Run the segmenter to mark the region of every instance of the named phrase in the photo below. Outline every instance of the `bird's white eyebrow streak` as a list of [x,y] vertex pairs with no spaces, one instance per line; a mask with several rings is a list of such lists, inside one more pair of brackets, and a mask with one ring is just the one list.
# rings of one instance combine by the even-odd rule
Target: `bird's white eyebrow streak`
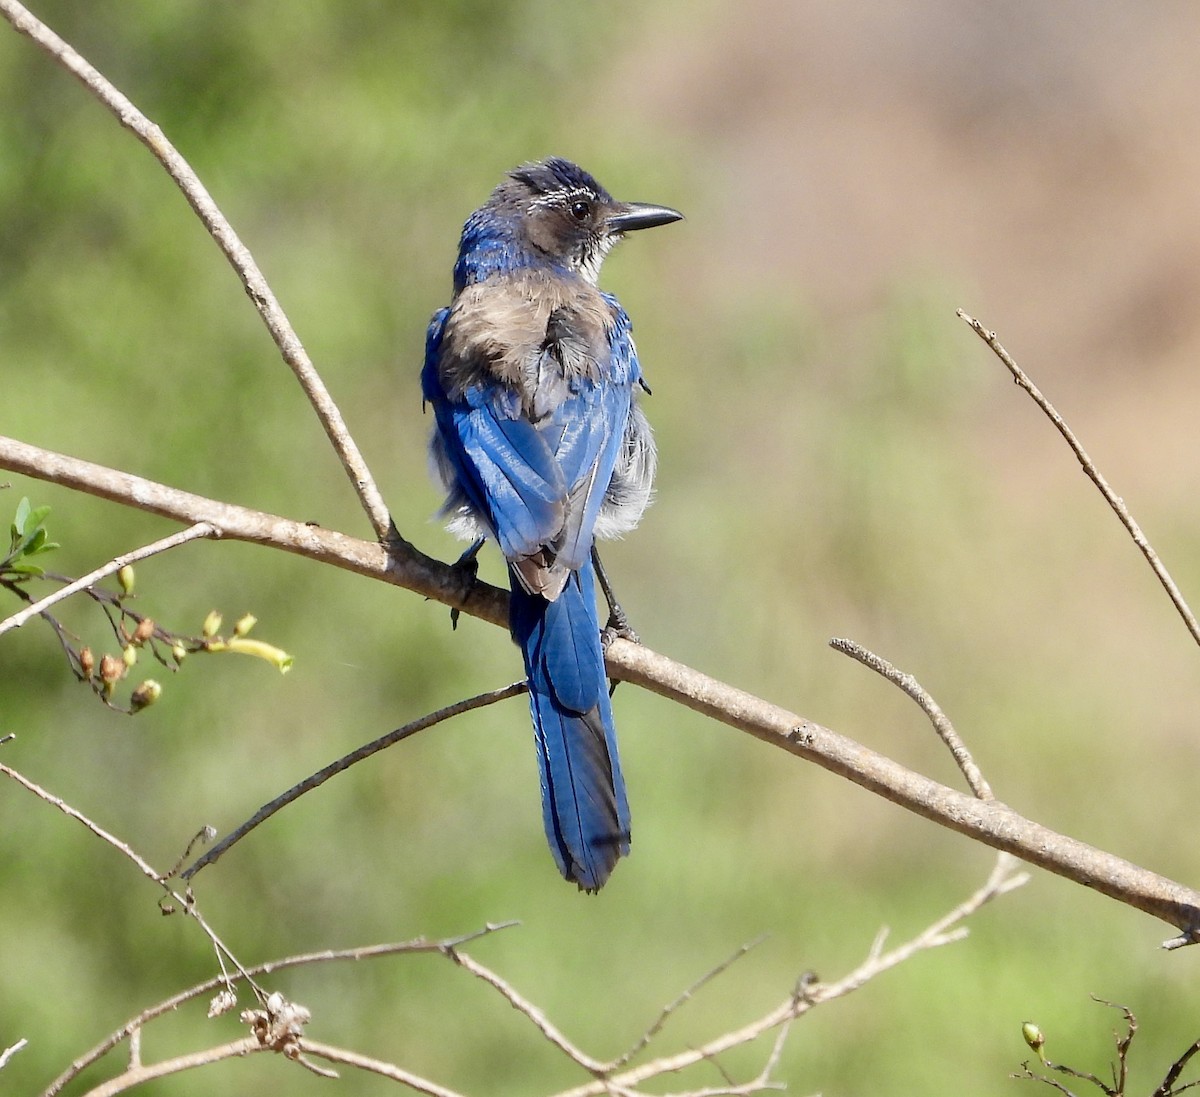
[[573,188],[569,190],[558,190],[550,192],[533,200],[528,207],[531,212],[537,209],[564,205],[568,202],[579,198],[594,200],[595,196],[585,188]]

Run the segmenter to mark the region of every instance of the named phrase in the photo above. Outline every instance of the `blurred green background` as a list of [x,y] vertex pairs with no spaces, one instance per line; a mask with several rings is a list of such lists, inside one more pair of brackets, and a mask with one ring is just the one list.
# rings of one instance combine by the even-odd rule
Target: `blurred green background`
[[[619,2],[75,2],[35,8],[167,131],[253,251],[348,419],[405,536],[447,560],[460,548],[435,525],[417,380],[427,316],[446,301],[459,227],[509,166],[552,153],[578,159],[618,196],[679,206],[689,220],[625,244],[603,275],[633,315],[662,456],[658,500],[637,532],[605,554],[626,606],[647,643],[956,785],[950,761],[910,702],[824,643],[847,634],[918,675],[960,727],[1000,797],[1032,817],[1186,882],[1200,878],[1195,829],[1197,653],[1150,574],[1052,431],[953,312],[960,305],[994,328],[1072,423],[1188,592],[1200,590],[1195,360],[1200,350],[1200,125],[1194,5],[1004,0],[970,11],[948,0]],[[634,815],[634,851],[599,897],[580,896],[558,878],[544,844],[526,706],[520,699],[450,723],[352,769],[281,814],[197,880],[199,906],[246,964],[311,949],[465,932],[510,917],[523,923],[473,948],[595,1056],[617,1055],[682,988],[749,939],[768,939],[673,1021],[657,1050],[698,1043],[783,999],[805,969],[832,980],[860,960],[881,924],[899,938],[926,926],[984,879],[992,854],[824,773],[627,686],[615,700]],[[0,33],[0,428],[5,434],[222,499],[369,537],[369,530],[309,408],[222,258],[160,168],[73,80],[5,25]],[[504,633],[388,587],[242,544],[198,543],[139,567],[138,609],[193,633],[211,608],[259,615],[258,633],[297,657],[287,678],[255,660],[191,659],[155,708],[132,720],[103,710],[68,674],[50,631],[32,625],[0,641],[0,732],[17,732],[2,757],[166,868],[205,822],[226,832],[283,789],[355,746],[431,709],[517,678],[520,660]],[[797,1026],[778,1073],[796,1093],[1013,1093],[1023,1019],[1041,1023],[1053,1058],[1105,1073],[1114,1020],[1089,993],[1127,1003],[1142,1020],[1134,1071],[1146,1091],[1197,1032],[1189,986],[1199,955],[1156,951],[1169,927],[1043,873],[972,921],[970,940],[915,960]],[[0,1047],[30,1039],[3,1073],[4,1092],[35,1093],[74,1057],[141,1008],[214,973],[213,956],[193,923],[159,915],[154,888],[80,827],[10,783],[0,784]],[[313,1038],[349,1045],[471,1093],[536,1095],[586,1080],[492,993],[444,960],[428,957],[302,969],[270,982],[314,1011]],[[23,493],[53,507],[54,568],[78,574],[171,530],[170,524],[16,476],[0,507],[9,516]],[[145,1086],[153,1094],[329,1093],[332,1084],[262,1056]],[[208,1022],[196,1003],[146,1033],[147,1060],[236,1038],[235,1017]],[[61,615],[85,640],[104,641],[98,613],[78,598]],[[390,1083],[347,1072],[338,1092],[392,1093]],[[720,1084],[711,1068],[660,1088]],[[757,1069],[766,1048],[731,1057],[729,1069]]]

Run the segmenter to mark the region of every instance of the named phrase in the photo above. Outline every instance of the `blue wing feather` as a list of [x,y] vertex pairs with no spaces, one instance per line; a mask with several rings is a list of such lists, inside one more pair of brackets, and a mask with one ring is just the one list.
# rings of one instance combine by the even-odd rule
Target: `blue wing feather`
[[569,573],[561,592],[552,600],[526,590],[511,567],[510,628],[525,661],[541,783],[544,827],[561,874],[591,892],[604,884],[617,860],[629,850],[629,808],[617,753],[590,558],[596,520],[621,453],[635,384],[641,376],[625,313],[610,295],[603,295],[614,319],[593,371],[549,377],[551,383],[529,402],[539,416],[536,424],[523,414],[521,395],[513,385],[496,378],[469,385],[452,401],[438,372],[447,310],[440,311],[430,324],[422,383],[425,400],[434,407],[441,445],[453,471],[456,489],[487,523],[506,558],[515,562],[546,548]]

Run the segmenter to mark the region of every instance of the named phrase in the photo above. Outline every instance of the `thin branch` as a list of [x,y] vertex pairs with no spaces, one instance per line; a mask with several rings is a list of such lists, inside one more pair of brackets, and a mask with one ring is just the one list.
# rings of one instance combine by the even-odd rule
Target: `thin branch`
[[695,996],[698,991],[722,974],[759,944],[764,938],[760,937],[739,947],[737,951],[703,975],[663,1008],[656,1019],[626,1052],[606,1065],[608,1070],[615,1070],[630,1061],[644,1049],[661,1031],[671,1015]]
[[4,1068],[12,1057],[14,1055],[26,1047],[28,1042],[26,1038],[21,1038],[15,1043],[4,1049],[0,1054],[0,1071]]
[[152,866],[126,843],[102,828],[63,800],[8,766],[0,763],[0,773],[9,777],[42,800],[58,809],[64,814],[80,823],[95,835],[121,853],[138,867],[145,876],[156,884],[161,883],[161,876]]
[[526,683],[522,681],[508,686],[463,700],[424,716],[352,751],[303,780],[265,805],[252,817],[207,851],[181,874],[182,879],[191,879],[205,866],[214,862],[232,846],[281,809],[334,776],[376,753],[419,732],[460,714],[501,701],[526,692]]
[[124,567],[196,539],[220,537],[219,531],[209,523],[199,522],[184,530],[116,557],[104,565],[28,606],[0,623],[0,636],[12,629],[19,628],[34,616],[42,613],[58,602],[93,585]]
[[[780,1060],[795,1018],[789,1018],[779,1029],[774,1044],[758,1080],[766,1087],[767,1080],[773,1076]],[[782,1086],[778,1088],[786,1088]]]
[[829,641],[830,647],[853,658],[890,681],[916,702],[930,720],[935,730],[947,747],[975,796],[983,800],[995,800],[993,792],[956,729],[932,696],[925,690],[913,675],[901,671],[886,660],[851,640],[836,638]]
[[72,47],[15,0],[0,0],[0,14],[82,83],[119,121],[137,137],[168,173],[238,275],[284,359],[300,383],[343,466],[380,541],[388,538],[391,525],[387,508],[363,458],[340,413],[283,310],[253,258],[189,164],[167,139],[158,125],[152,122],[120,91]]
[[1055,1079],[1042,1075],[1033,1073],[1026,1062],[1021,1073],[1014,1073],[1011,1077],[1018,1080],[1033,1080],[1041,1082],[1059,1091],[1066,1097],[1077,1097],[1077,1095],[1064,1084]]
[[252,1037],[246,1037],[230,1043],[147,1065],[133,1067],[88,1091],[83,1097],[112,1097],[151,1080],[229,1059],[269,1050]]
[[1155,1090],[1152,1097],[1170,1097],[1174,1094],[1200,1084],[1200,1082],[1192,1081],[1176,1091],[1175,1084],[1181,1074],[1195,1054],[1200,1051],[1200,1039],[1190,1044],[1171,1066],[1163,1081]]
[[331,1045],[314,1041],[303,1036],[297,1043],[302,1052],[375,1074],[403,1084],[418,1092],[435,1097],[462,1097],[459,1093],[403,1069],[391,1063],[382,1061]]
[[259,989],[237,958],[207,921],[189,895],[181,896],[166,885],[166,877],[158,872],[143,858],[125,842],[111,834],[75,808],[10,767],[0,763],[0,773],[9,777],[43,801],[57,808],[125,856],[146,876],[163,889],[164,897],[174,901],[176,909],[181,909],[198,924],[210,941],[223,967],[225,957],[235,966],[240,974],[259,992]]
[[1011,373],[1017,385],[1026,391],[1059,432],[1071,449],[1086,475],[1091,479],[1125,528],[1160,582],[1194,640],[1200,645],[1200,625],[1174,581],[1121,498],[1112,490],[1065,421],[1055,408],[1017,364],[997,339],[995,332],[989,330],[962,309],[957,309],[957,313],[988,346]]
[[548,1019],[543,1011],[523,996],[503,978],[468,955],[454,948],[446,948],[443,952],[457,964],[498,991],[512,1007],[528,1018],[545,1038],[550,1043],[591,1073],[600,1074],[606,1070],[606,1064],[588,1055],[576,1046]]
[[[1181,933],[1166,943],[1170,948],[1200,940],[1200,892],[1031,821],[999,801],[982,801],[920,775],[822,725],[712,678],[641,645],[615,638],[604,651],[609,676],[633,683],[835,773],[923,817],[1090,888],[1175,926]],[[463,576],[461,572],[424,554],[406,542],[394,540],[383,546],[182,491],[0,436],[0,467],[186,523],[208,521],[220,529],[223,538],[273,547],[403,587],[496,625],[507,627],[507,592]]]
[[[301,1044],[302,1028],[310,1019],[309,1010],[288,1001],[278,993],[269,996],[264,1009],[242,1012],[242,1022],[250,1025],[252,1035],[231,1043],[147,1065],[142,1064],[136,1055],[132,1056],[130,1066],[123,1072],[89,1091],[88,1097],[113,1097],[148,1081],[230,1058],[266,1051],[279,1053],[310,1071],[326,1078],[338,1078],[337,1072],[319,1067],[306,1059],[305,1050],[321,1056],[330,1052],[343,1061],[369,1069],[368,1063],[379,1065],[348,1052],[318,1044],[307,1050]],[[387,1064],[381,1064],[389,1075],[435,1097],[457,1097],[450,1092]]]
[[[444,954],[447,948],[456,948],[495,932],[515,926],[517,922],[511,922],[489,923],[484,928],[453,938],[436,941],[419,938],[408,941],[294,955],[266,962],[246,969],[246,976],[253,978],[300,966],[349,960],[355,961],[392,955],[414,953],[433,953]],[[44,1091],[42,1097],[54,1097],[77,1076],[123,1041],[130,1038],[155,1018],[175,1011],[188,1001],[208,995],[227,986],[230,980],[223,976],[215,976],[176,994],[139,1013],[78,1059]],[[232,978],[235,983],[243,977],[240,973]]]
[[[1138,1023],[1134,1014],[1128,1007],[1092,995],[1093,1001],[1121,1011],[1126,1023],[1126,1032],[1124,1036],[1120,1036],[1114,1032],[1117,1056],[1117,1066],[1113,1068],[1113,1085],[1110,1090],[1113,1097],[1124,1094],[1128,1077],[1128,1063],[1129,1051],[1138,1030]],[[1096,1083],[1107,1089],[1102,1083]]]

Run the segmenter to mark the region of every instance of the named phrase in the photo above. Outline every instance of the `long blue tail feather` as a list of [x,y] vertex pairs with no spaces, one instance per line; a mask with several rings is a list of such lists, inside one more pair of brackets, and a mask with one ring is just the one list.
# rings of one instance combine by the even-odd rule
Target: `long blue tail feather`
[[560,596],[553,602],[527,592],[513,576],[510,621],[512,635],[524,654],[540,773],[544,824],[547,839],[562,876],[589,892],[598,890],[606,881],[618,859],[629,852],[630,834],[629,808],[617,753],[615,730],[603,657],[591,562],[571,574]]

